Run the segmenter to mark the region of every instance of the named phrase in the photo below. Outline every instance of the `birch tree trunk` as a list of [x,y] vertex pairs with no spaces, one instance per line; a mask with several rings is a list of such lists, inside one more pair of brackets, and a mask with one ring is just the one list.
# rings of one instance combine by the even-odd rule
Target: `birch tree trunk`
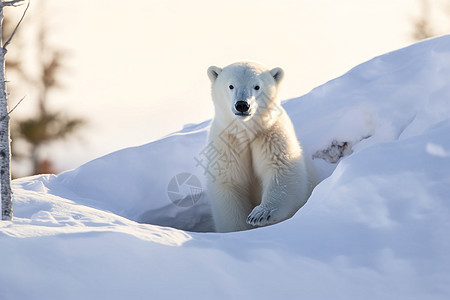
[[[0,143],[0,189],[2,220],[11,220],[12,216],[12,202],[10,180],[11,177],[10,172],[10,143],[9,118],[7,100],[6,92],[5,75],[4,69],[5,65],[5,56],[6,52],[2,45],[0,52],[0,64],[1,68],[0,73]],[[0,7],[0,41],[3,41],[2,33],[3,11],[3,2]]]
[[[10,133],[9,118],[5,78],[5,61],[6,47],[11,40],[12,36],[3,44],[2,28],[3,16],[3,8],[7,6],[15,6],[23,0],[3,1],[0,2],[0,67],[1,67],[0,72],[0,188],[1,210],[1,214],[2,220],[11,220],[13,211],[12,206],[11,177],[10,163],[11,159],[10,152]],[[20,21],[16,28],[20,25]]]

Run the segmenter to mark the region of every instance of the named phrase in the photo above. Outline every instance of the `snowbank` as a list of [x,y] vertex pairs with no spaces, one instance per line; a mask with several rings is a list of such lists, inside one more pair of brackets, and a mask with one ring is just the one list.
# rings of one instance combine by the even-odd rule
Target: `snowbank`
[[[201,165],[208,123],[187,126],[181,131],[156,142],[116,152],[59,175],[24,178],[14,182],[14,221],[0,223],[0,255],[2,262],[0,273],[0,299],[170,299],[179,298],[228,299],[232,298],[379,299],[448,299],[450,293],[450,202],[450,36],[442,36],[378,57],[353,69],[341,77],[331,81],[304,96],[284,103],[307,154],[319,170],[323,181],[317,186],[308,202],[292,219],[270,227],[229,234],[202,233],[186,231],[210,231],[211,221],[207,200],[201,190],[208,175]],[[170,195],[187,196],[176,202]]]

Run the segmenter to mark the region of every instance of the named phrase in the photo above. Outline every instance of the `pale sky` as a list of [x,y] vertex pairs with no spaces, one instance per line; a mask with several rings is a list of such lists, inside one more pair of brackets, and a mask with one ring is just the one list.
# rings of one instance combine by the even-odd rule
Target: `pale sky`
[[[271,68],[278,66],[286,70],[279,97],[286,99],[301,96],[315,87],[343,74],[355,66],[376,56],[411,44],[412,20],[419,12],[419,1],[413,0],[283,0],[279,1],[257,0],[194,0],[190,1],[162,0],[76,0],[48,0],[45,17],[50,29],[49,36],[53,44],[70,52],[66,61],[70,71],[63,75],[65,88],[51,95],[51,102],[54,107],[62,108],[71,114],[88,118],[90,124],[79,132],[82,140],[73,139],[53,145],[46,150],[60,171],[76,167],[85,162],[118,149],[144,144],[178,130],[186,123],[198,123],[213,117],[213,107],[210,97],[210,84],[205,70],[211,65],[224,66],[240,60],[257,61]],[[31,26],[39,13],[39,0],[34,0],[30,9],[31,18],[23,26]],[[23,102],[17,114],[33,110],[34,102]]]

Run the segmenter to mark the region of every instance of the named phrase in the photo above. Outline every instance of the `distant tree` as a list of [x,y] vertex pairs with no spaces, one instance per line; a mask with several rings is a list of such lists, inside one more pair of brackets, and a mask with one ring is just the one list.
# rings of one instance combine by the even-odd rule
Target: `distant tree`
[[[37,174],[44,172],[53,172],[51,160],[41,156],[40,151],[44,146],[52,142],[66,138],[72,134],[84,124],[85,120],[81,118],[71,117],[62,111],[57,111],[49,107],[48,101],[50,92],[62,87],[60,76],[64,68],[65,52],[52,46],[48,42],[46,25],[43,20],[40,20],[33,25],[36,26],[36,38],[27,41],[24,47],[34,49],[36,53],[33,63],[34,68],[39,70],[32,75],[25,72],[21,62],[13,58],[7,61],[7,73],[12,72],[16,72],[22,80],[28,83],[28,88],[35,90],[35,99],[27,99],[28,102],[32,101],[38,105],[34,116],[26,118],[15,118],[12,128],[13,146],[13,159],[22,160],[26,159],[31,161],[33,170],[32,173]],[[29,147],[16,147],[15,145],[18,140],[24,141]]]
[[414,21],[414,27],[413,38],[416,40],[421,40],[429,38],[436,35],[433,28],[432,29],[431,20],[431,6],[429,1],[427,0],[421,0],[421,15],[417,18]]
[[10,139],[9,116],[10,111],[8,109],[5,76],[5,56],[7,51],[7,47],[13,36],[21,21],[17,25],[8,39],[3,43],[2,25],[3,19],[3,8],[9,6],[16,6],[24,0],[2,1],[0,3],[0,63],[1,67],[0,76],[0,182],[1,214],[2,220],[11,220],[13,211],[12,205],[11,188],[10,182],[11,178],[10,163],[11,159],[10,150]]
[[425,39],[441,34],[448,31],[450,23],[450,0],[420,0],[420,14],[415,18],[413,18],[413,31],[411,37],[417,41]]

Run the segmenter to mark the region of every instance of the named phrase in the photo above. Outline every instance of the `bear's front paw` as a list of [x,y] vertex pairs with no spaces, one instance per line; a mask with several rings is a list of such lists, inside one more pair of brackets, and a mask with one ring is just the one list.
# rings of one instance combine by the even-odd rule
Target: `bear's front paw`
[[271,224],[277,223],[276,217],[275,219],[274,217],[274,213],[278,210],[275,208],[268,208],[260,205],[255,207],[249,215],[247,219],[247,223],[253,226],[263,226]]

